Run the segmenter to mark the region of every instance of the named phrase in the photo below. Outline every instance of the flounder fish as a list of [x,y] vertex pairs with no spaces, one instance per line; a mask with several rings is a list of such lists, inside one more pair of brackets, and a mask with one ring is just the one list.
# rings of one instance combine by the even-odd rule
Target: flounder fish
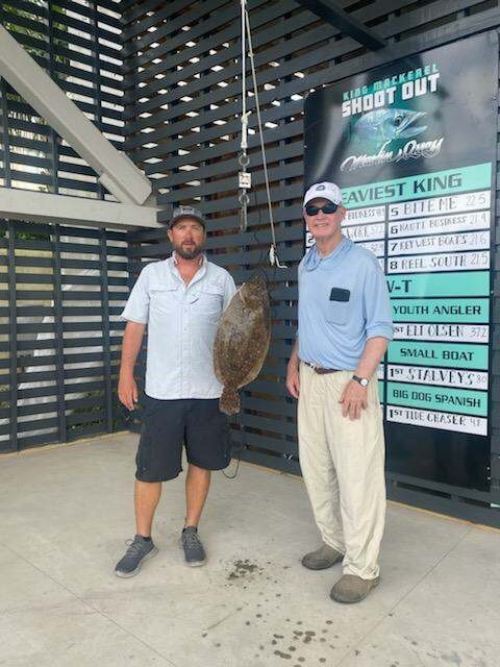
[[268,352],[271,334],[270,301],[265,281],[260,275],[252,278],[238,289],[224,313],[219,324],[214,343],[214,368],[216,377],[224,386],[219,405],[222,412],[228,415],[237,414],[240,409],[240,401],[238,389],[254,380],[260,372]]

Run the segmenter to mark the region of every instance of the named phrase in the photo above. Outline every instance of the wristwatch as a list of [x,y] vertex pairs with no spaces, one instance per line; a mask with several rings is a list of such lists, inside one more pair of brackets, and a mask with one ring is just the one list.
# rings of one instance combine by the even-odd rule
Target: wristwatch
[[369,381],[367,378],[363,378],[353,374],[352,379],[358,383],[363,387],[367,387],[369,383]]

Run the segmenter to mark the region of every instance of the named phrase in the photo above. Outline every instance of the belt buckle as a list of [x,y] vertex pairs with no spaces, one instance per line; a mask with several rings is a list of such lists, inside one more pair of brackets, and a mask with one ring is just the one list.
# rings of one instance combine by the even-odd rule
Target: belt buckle
[[328,370],[323,368],[322,367],[315,364],[309,364],[309,365],[313,370],[316,374],[322,375],[328,373]]
[[328,374],[334,372],[338,369],[326,369],[322,367],[312,363],[308,362],[303,362],[308,366],[317,374],[321,375]]
[[324,375],[333,373],[337,372],[338,369],[334,369],[324,368],[320,366],[315,365],[311,365],[311,366],[315,373],[319,374],[320,375]]

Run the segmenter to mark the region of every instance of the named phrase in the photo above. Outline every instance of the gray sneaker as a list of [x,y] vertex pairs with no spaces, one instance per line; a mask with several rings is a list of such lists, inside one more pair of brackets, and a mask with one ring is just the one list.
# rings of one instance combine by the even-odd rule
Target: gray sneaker
[[184,551],[185,560],[186,564],[192,567],[202,566],[206,561],[206,554],[202,543],[197,532],[197,528],[193,526],[190,526],[183,529],[181,537],[181,545]]
[[145,540],[141,535],[136,535],[133,540],[127,542],[128,548],[125,554],[115,567],[114,571],[117,576],[126,578],[134,576],[138,574],[144,561],[152,557],[158,553],[158,549],[151,540]]
[[307,568],[313,570],[319,570],[326,569],[333,566],[336,563],[344,559],[344,555],[333,548],[326,544],[323,544],[320,548],[305,555],[302,559],[302,565]]

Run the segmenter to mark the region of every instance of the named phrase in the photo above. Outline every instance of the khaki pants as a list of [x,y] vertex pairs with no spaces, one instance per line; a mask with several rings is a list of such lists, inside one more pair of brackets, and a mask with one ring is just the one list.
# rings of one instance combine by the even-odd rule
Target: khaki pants
[[363,411],[360,419],[352,421],[342,416],[341,395],[352,374],[352,370],[320,375],[302,362],[300,368],[300,394],[298,408],[299,451],[301,468],[316,522],[324,542],[344,554],[343,572],[371,580],[379,575],[378,556],[384,527],[385,513],[384,442],[381,411],[378,396],[377,377],[372,378],[368,387],[368,407]]

